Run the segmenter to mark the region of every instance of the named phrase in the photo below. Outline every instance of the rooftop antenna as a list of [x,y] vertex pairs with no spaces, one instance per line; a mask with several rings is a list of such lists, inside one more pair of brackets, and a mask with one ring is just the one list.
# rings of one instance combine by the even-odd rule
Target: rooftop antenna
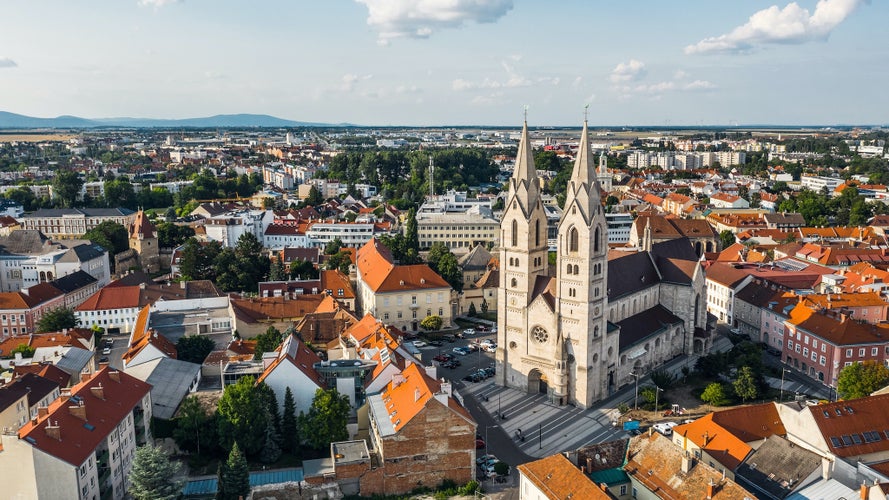
[[429,195],[434,197],[434,164],[432,156],[430,152],[429,159]]

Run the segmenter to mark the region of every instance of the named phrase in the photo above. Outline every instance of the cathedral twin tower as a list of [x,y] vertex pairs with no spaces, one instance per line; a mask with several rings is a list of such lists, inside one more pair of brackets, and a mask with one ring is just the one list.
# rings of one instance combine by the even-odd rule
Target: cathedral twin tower
[[602,361],[618,350],[617,335],[608,336],[606,319],[607,295],[607,228],[595,166],[585,121],[571,178],[568,184],[563,213],[558,226],[556,269],[551,271],[548,258],[547,221],[526,122],[524,126],[500,228],[500,282],[498,292],[498,338],[496,383],[500,385],[546,394],[556,404],[574,404],[585,407],[604,397],[615,382],[613,372]]

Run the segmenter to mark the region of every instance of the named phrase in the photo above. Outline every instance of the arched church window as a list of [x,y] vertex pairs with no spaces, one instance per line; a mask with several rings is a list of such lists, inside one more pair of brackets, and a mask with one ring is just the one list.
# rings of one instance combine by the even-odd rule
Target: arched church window
[[594,252],[599,252],[600,250],[600,230],[598,227],[595,229],[594,236],[594,249],[593,247]]
[[512,278],[511,283],[511,287],[516,288],[517,286],[517,280],[516,278]]
[[513,247],[517,246],[518,236],[517,231],[518,233],[518,225],[516,220],[513,220],[511,226],[511,243]]
[[579,274],[579,267],[578,265],[574,265],[573,270],[574,268],[574,273],[575,275]]
[[568,264],[566,267],[566,273],[570,275],[571,273],[572,275],[572,269],[573,269],[572,265]]
[[539,219],[535,221],[535,246],[540,246],[540,221]]
[[599,336],[599,327],[597,326],[594,327],[593,336],[594,338],[598,338]]
[[532,331],[532,338],[539,343],[545,343],[548,339],[548,334],[544,328],[537,326]]
[[578,232],[576,228],[572,227],[569,231],[569,252],[578,252],[579,243]]

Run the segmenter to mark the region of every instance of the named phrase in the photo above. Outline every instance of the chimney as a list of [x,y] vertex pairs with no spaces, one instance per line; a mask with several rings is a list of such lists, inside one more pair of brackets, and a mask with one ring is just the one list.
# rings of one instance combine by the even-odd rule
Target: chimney
[[68,407],[71,414],[76,417],[84,421],[87,421],[85,406],[82,402],[77,405],[71,405]]
[[863,500],[867,500],[869,495],[868,494],[868,486],[863,482],[860,488],[860,499]]
[[94,396],[102,400],[105,400],[104,393],[104,391],[101,383],[97,386],[91,387],[91,391]]
[[686,451],[682,457],[681,462],[681,469],[680,469],[682,473],[688,474],[694,465],[694,459],[691,454]]
[[120,377],[120,372],[116,370],[113,370],[108,372],[109,378],[114,381],[118,383],[120,383],[121,382]]
[[607,492],[608,490],[607,484],[603,482],[599,484],[600,487],[603,492]]
[[45,431],[48,437],[56,440],[61,441],[60,428],[58,425],[58,421],[55,422],[53,426],[51,422],[47,422],[47,426],[45,427]]
[[713,481],[714,480],[710,479],[706,492],[706,498],[707,500],[711,500],[715,494],[716,486]]
[[92,374],[88,372],[83,372],[82,374],[81,372],[81,377],[80,381],[83,382],[89,381],[92,376]]
[[41,419],[47,416],[48,414],[48,407],[46,406],[39,406],[37,409],[37,419]]
[[107,362],[100,362],[99,365],[99,369],[100,371],[108,367],[109,365],[110,364],[106,361]]
[[709,442],[709,431],[707,430],[704,435],[703,437],[704,439],[703,445],[706,446]]

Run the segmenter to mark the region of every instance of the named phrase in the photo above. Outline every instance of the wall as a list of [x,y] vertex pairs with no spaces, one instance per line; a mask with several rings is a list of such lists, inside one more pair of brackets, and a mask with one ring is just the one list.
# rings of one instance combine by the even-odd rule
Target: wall
[[[2,445],[2,451],[0,451],[0,461],[8,466],[0,467],[0,481],[3,491],[3,497],[10,500],[30,500],[38,497],[32,446],[20,439],[15,434],[9,435],[3,434],[0,438]],[[7,465],[15,464],[14,468]]]

